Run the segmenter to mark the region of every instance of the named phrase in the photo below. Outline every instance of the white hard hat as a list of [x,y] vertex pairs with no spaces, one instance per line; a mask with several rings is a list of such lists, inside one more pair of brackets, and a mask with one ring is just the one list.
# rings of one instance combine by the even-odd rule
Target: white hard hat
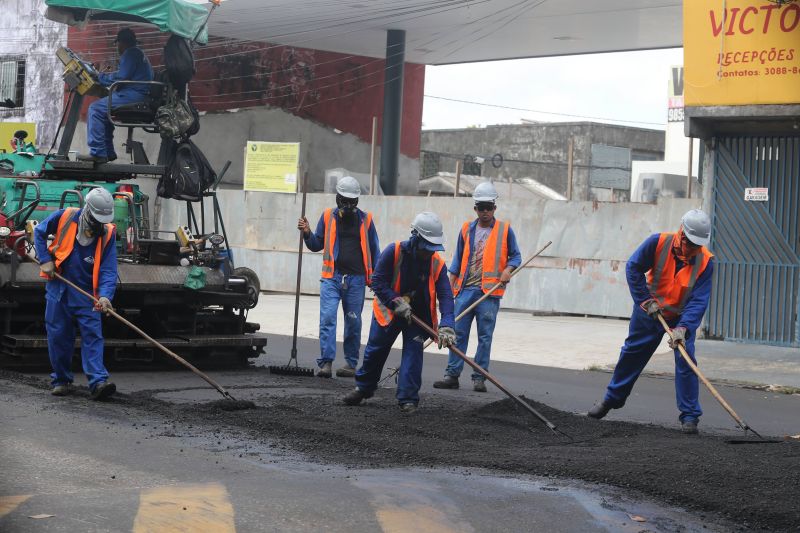
[[360,183],[352,176],[344,176],[337,181],[336,188],[337,193],[342,196],[348,198],[359,198],[361,191]]
[[475,202],[494,202],[498,196],[496,189],[491,181],[485,181],[476,186],[472,195]]
[[112,222],[114,218],[114,202],[111,194],[104,188],[98,187],[93,189],[85,196],[85,207],[96,221],[104,224]]
[[414,219],[410,227],[416,231],[419,236],[430,243],[441,246],[444,242],[443,226],[438,216],[432,212],[420,212]]
[[681,221],[684,233],[690,241],[696,245],[706,246],[710,241],[710,236],[711,224],[710,217],[703,211],[698,209],[694,209],[689,211],[683,216]]

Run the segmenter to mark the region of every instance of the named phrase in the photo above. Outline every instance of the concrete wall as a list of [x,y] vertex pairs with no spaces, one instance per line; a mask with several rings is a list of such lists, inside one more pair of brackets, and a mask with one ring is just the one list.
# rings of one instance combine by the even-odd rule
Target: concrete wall
[[[579,200],[612,200],[610,189],[589,188],[589,171],[591,163],[591,144],[597,144],[624,147],[663,156],[664,146],[664,131],[584,122],[576,123],[554,123],[488,126],[484,128],[474,128],[450,130],[428,130],[422,132],[421,150],[453,154],[455,158],[442,157],[440,171],[454,171],[456,158],[460,158],[467,154],[483,156],[486,160],[482,167],[482,175],[501,181],[511,178],[530,177],[566,195],[568,179],[568,159],[569,139],[574,137],[573,166],[573,187],[572,198]],[[497,170],[490,163],[490,158],[498,152],[504,159],[503,165]],[[614,199],[627,199],[627,193],[619,190]]]
[[[201,130],[192,139],[202,150],[213,166],[219,171],[229,158],[233,163],[224,178],[224,183],[241,185],[243,180],[244,147],[247,140],[260,141],[301,142],[301,163],[309,173],[309,191],[324,191],[324,176],[327,169],[344,168],[357,173],[370,174],[370,145],[352,134],[336,133],[334,129],[294,115],[278,108],[248,108],[232,112],[208,113],[201,117]],[[417,193],[419,169],[419,160],[400,155],[400,168],[399,193],[413,195]],[[149,158],[155,163],[161,138],[157,135],[145,133],[140,129],[135,129],[134,138],[143,142]],[[73,150],[86,150],[86,127],[83,122],[77,129],[73,143]],[[115,132],[115,145],[119,156],[125,154],[122,144],[127,136],[127,129],[122,129]]]
[[[515,277],[503,301],[503,307],[531,311],[586,314],[621,317],[629,316],[631,304],[624,273],[625,262],[636,247],[651,233],[676,230],[683,212],[700,205],[695,200],[669,199],[657,205],[648,204],[513,200],[502,200],[497,213],[498,217],[510,220],[518,239],[523,257],[528,257],[550,240],[554,242],[539,259]],[[219,194],[226,226],[235,254],[237,265],[250,267],[258,273],[263,290],[290,292],[295,290],[298,241],[296,222],[301,210],[301,196],[224,190]],[[447,239],[445,256],[450,262],[461,223],[472,216],[472,200],[467,198],[446,198],[362,196],[360,207],[373,212],[382,248],[394,240],[407,239],[412,216],[423,210],[433,210],[443,219]],[[318,294],[322,254],[304,251],[303,258],[302,292]],[[173,230],[186,220],[185,204],[164,199],[157,224],[161,229]],[[334,205],[334,196],[329,194],[309,194],[306,214],[314,226],[323,209]],[[139,185],[152,189],[152,180],[139,180]]]
[[[26,63],[24,109],[12,109],[0,108],[0,122],[36,122],[36,133],[37,145],[46,151],[52,142],[62,110],[64,85],[60,75],[64,67],[55,55],[56,50],[67,43],[67,26],[44,19],[45,4],[43,0],[3,0],[0,21],[0,58],[11,56],[23,56]],[[0,147],[8,149],[9,139],[0,139]]]

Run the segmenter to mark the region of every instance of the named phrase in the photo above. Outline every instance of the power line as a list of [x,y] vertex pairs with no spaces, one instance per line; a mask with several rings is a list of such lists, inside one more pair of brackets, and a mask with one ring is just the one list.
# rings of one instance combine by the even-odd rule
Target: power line
[[495,104],[465,100],[425,94],[424,97],[434,99],[481,106],[527,112],[584,119],[595,120],[600,120],[616,122],[663,126],[663,123],[629,120],[606,117],[580,115],[531,109]]

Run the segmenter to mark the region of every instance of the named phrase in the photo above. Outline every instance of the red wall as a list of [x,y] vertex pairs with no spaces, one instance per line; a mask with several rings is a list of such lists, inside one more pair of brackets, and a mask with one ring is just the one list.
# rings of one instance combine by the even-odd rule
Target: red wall
[[[192,100],[200,110],[211,111],[268,105],[281,108],[295,115],[357,136],[365,142],[371,142],[372,116],[378,116],[378,143],[382,126],[384,60],[301,48],[273,45],[267,43],[212,39],[208,46],[195,48],[197,73],[190,85]],[[424,82],[424,65],[406,64],[404,87],[401,151],[405,156],[419,158]],[[117,53],[113,42],[118,26],[108,24],[85,29],[69,28],[68,46],[87,60],[99,64],[111,64],[115,69]],[[135,29],[143,49],[156,70],[162,65],[162,48],[166,38],[164,34],[143,27]]]

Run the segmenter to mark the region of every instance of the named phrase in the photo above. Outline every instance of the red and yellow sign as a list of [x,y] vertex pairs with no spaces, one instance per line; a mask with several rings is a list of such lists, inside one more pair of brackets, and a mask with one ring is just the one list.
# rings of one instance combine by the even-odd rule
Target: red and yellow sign
[[800,2],[795,0],[782,5],[770,0],[684,0],[684,59],[685,105],[692,106],[770,104],[787,104],[800,103]]

